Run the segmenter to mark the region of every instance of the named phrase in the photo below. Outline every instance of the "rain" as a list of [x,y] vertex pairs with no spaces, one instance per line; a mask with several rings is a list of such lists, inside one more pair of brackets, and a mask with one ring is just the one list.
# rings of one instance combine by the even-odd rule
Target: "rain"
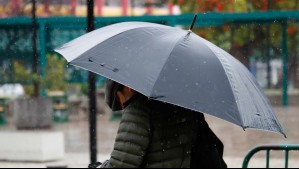
[[[188,159],[194,155],[206,134],[199,132],[199,128],[206,125],[224,145],[223,156],[219,155],[229,168],[236,167],[299,167],[299,135],[297,130],[299,121],[299,3],[295,0],[281,1],[261,0],[255,1],[235,0],[66,0],[0,0],[0,163],[0,167],[19,168],[26,167],[56,168],[92,167],[107,166],[120,163],[124,165],[129,164],[131,155],[140,154],[131,164],[139,168],[160,165],[164,167],[180,167],[199,165]],[[125,110],[113,111],[107,102],[107,83],[110,79],[145,97],[144,102],[158,105],[160,110],[165,104],[172,108],[150,112],[150,124],[134,122],[126,117],[136,114],[128,112],[133,103],[131,98],[120,106]],[[167,163],[167,158],[174,154],[180,156],[175,163]],[[266,145],[266,149],[248,158],[251,152]],[[115,156],[119,152],[127,154],[116,163]],[[84,42],[76,46],[76,38],[86,38]],[[137,106],[140,111],[149,111],[147,106]],[[122,94],[117,91],[115,96],[120,103]],[[182,115],[182,111],[193,114],[192,118]],[[208,145],[214,147],[219,150],[219,145],[212,142]],[[269,164],[266,163],[267,150],[270,155]],[[203,114],[206,120],[198,119],[199,114]],[[143,119],[147,115],[139,114],[138,118]],[[185,131],[191,124],[195,125],[189,130]],[[157,158],[160,163],[152,164]],[[147,144],[146,151],[141,147]],[[191,139],[192,145],[188,147]],[[286,155],[289,163],[285,161]]]

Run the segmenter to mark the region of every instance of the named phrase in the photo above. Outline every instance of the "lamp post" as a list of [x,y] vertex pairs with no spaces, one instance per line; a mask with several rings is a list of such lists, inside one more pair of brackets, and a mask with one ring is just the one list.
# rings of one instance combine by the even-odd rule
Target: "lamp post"
[[[90,72],[89,73],[89,120],[90,140],[90,158],[91,164],[95,164],[97,161],[97,129],[96,102],[96,76],[94,73]],[[87,0],[87,32],[90,32],[94,30],[95,29],[94,16],[94,0]]]

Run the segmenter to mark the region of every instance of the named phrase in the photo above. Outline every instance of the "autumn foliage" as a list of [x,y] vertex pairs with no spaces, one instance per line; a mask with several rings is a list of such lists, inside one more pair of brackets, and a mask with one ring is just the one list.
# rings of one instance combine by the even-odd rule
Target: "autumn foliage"
[[171,0],[172,2],[181,6],[184,12],[190,11],[203,12],[241,12],[257,11],[278,10],[294,10],[299,9],[299,5],[298,0]]

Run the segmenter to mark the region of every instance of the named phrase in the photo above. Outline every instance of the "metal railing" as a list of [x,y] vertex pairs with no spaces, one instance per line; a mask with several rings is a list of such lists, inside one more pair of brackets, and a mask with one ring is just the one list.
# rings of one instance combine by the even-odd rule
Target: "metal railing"
[[270,166],[270,152],[273,151],[284,151],[285,153],[285,168],[288,168],[289,166],[289,152],[292,151],[299,151],[299,145],[261,145],[263,146],[259,146],[250,151],[245,158],[243,164],[243,168],[248,168],[249,163],[252,157],[257,153],[261,151],[266,151],[266,168],[269,168]]

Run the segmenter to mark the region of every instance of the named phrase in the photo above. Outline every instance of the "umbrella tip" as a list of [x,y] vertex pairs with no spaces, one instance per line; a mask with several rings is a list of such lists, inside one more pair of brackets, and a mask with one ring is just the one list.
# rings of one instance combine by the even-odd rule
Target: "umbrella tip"
[[285,132],[281,132],[286,140],[287,138],[288,140],[288,138]]
[[189,32],[192,32],[194,26],[197,19],[198,14],[194,14],[196,15],[194,17],[192,23],[190,27]]

